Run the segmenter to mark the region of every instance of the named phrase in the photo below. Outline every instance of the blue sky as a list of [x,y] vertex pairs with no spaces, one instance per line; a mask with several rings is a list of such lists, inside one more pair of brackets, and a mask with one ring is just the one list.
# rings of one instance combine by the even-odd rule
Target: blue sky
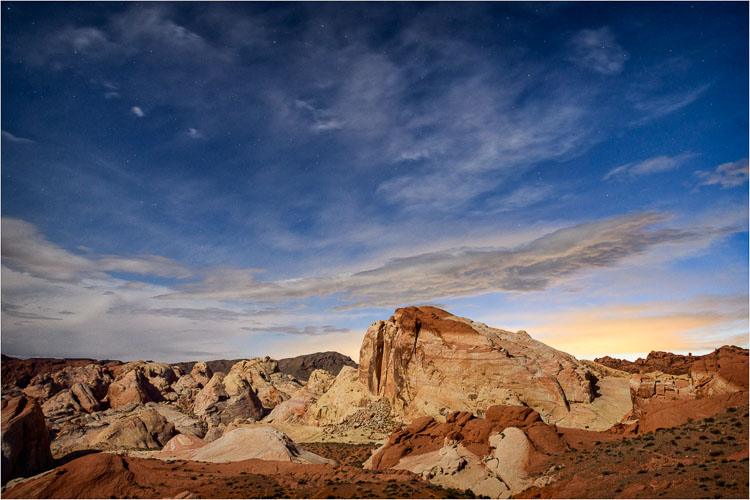
[[260,355],[285,356],[333,348],[356,358],[365,328],[402,305],[430,303],[496,327],[527,330],[536,338],[583,358],[606,354],[634,357],[652,349],[705,352],[726,343],[748,346],[748,8],[746,3],[329,3],[2,3],[2,353],[25,356],[75,356],[172,361]]

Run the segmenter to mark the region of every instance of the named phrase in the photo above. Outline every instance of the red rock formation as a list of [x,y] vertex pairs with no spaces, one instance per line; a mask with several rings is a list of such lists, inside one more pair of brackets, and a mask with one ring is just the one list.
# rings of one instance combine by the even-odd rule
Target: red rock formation
[[701,357],[691,364],[689,373],[698,398],[734,392],[740,390],[748,390],[748,350],[733,346],[724,346],[711,353]]
[[288,462],[268,462],[256,459],[222,464],[181,461],[171,462],[103,453],[96,453],[81,457],[57,468],[55,472],[19,484],[2,493],[4,498],[249,498],[268,498],[282,495],[289,498],[352,498],[365,495],[371,498],[385,498],[394,495],[389,488],[396,486],[401,495],[408,493],[400,487],[407,484],[409,495],[418,498],[446,497],[447,492],[438,489],[405,471],[368,471],[354,466],[336,466],[325,464],[300,464]]
[[[643,409],[650,405],[689,399],[698,399],[748,390],[748,350],[732,346],[724,346],[707,355],[694,358],[685,374],[673,375],[659,372],[635,373],[630,378],[630,388],[633,407],[633,417],[641,417]],[[666,355],[659,359],[669,359]]]
[[10,479],[21,476],[26,477],[36,474],[48,468],[52,462],[49,437],[42,410],[34,401],[26,397],[22,396],[2,401],[2,483],[5,484]]
[[532,339],[524,332],[515,333],[491,328],[433,307],[409,307],[397,310],[389,320],[373,323],[365,335],[360,354],[359,379],[372,393],[388,398],[396,412],[411,417],[423,415],[444,416],[454,410],[466,410],[480,413],[495,404],[526,404],[537,410],[547,421],[558,421],[567,416],[570,402],[590,403],[594,397],[593,374],[573,357]]
[[105,366],[115,366],[122,363],[118,361],[100,361],[92,359],[69,359],[47,358],[38,358],[20,359],[4,355],[2,355],[1,371],[2,375],[2,383],[4,388],[15,386],[19,388],[25,388],[33,378],[39,375],[50,374],[50,375],[67,367],[78,367],[93,364],[99,364]]
[[138,361],[115,367],[112,371],[116,378],[109,386],[107,396],[111,408],[118,408],[133,403],[138,404],[143,403],[177,399],[177,395],[170,386],[178,380],[178,375],[172,367],[163,363],[159,363]]
[[[704,356],[681,355],[660,351],[651,351],[646,359],[640,358],[633,362],[608,356],[594,359],[599,363],[608,367],[632,373],[640,373],[661,372],[666,374],[677,375],[688,374],[695,370],[700,371],[702,366],[709,371],[715,371],[719,357],[725,362],[725,366],[728,366],[727,362],[731,357],[742,364],[741,358],[745,359],[744,363],[747,364],[748,350],[733,346],[724,346]],[[747,376],[744,383],[747,384]]]

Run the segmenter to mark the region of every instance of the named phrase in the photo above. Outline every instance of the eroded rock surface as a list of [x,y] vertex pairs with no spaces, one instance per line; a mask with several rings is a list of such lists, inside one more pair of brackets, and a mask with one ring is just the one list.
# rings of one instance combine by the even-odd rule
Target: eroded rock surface
[[545,424],[538,413],[530,408],[521,406],[493,406],[488,409],[484,418],[478,418],[468,412],[455,412],[448,415],[445,423],[437,422],[434,418],[425,416],[416,419],[404,429],[395,430],[387,442],[364,464],[365,468],[408,470],[440,486],[472,490],[476,494],[499,498],[506,498],[534,484],[530,474],[546,467],[548,456],[568,450],[570,445],[556,427]]
[[588,368],[573,357],[534,340],[524,332],[515,333],[492,328],[432,307],[399,308],[389,320],[373,323],[366,333],[360,353],[359,380],[374,395],[388,398],[395,412],[408,418],[426,415],[442,418],[455,409],[481,414],[491,406],[499,404],[525,404],[537,410],[547,422],[559,422],[566,418],[572,403],[589,403],[595,398],[594,378]]
[[195,397],[193,409],[194,414],[213,426],[230,423],[237,419],[246,419],[257,420],[263,417],[263,406],[249,382],[239,373],[230,371],[230,375],[225,375],[221,372],[215,373],[209,382]]
[[24,396],[2,400],[2,429],[1,433],[2,447],[2,484],[15,477],[28,477],[47,469],[52,463],[49,438],[44,416],[41,409],[36,402]]
[[199,446],[198,442],[194,441],[186,446],[173,445],[166,452],[170,457],[188,460],[207,462],[232,462],[245,460],[253,458],[264,460],[281,461],[298,463],[315,464],[333,463],[332,461],[301,449],[286,435],[270,427],[259,427],[257,428],[238,428],[228,432],[213,442]]

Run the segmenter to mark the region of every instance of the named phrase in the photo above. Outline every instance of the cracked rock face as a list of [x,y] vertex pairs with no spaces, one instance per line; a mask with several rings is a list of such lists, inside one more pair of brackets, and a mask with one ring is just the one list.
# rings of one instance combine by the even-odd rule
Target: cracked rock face
[[49,437],[43,413],[38,404],[29,398],[22,396],[2,401],[2,483],[5,484],[10,479],[21,476],[30,476],[46,469],[52,462]]
[[481,415],[491,406],[499,404],[514,405],[525,404],[539,412],[546,422],[555,422],[567,417],[571,403],[590,403],[594,397],[594,377],[587,367],[571,356],[535,340],[523,331],[515,333],[492,328],[433,307],[422,306],[397,309],[389,320],[373,323],[367,331],[360,352],[359,380],[374,395],[388,398],[396,415],[412,418],[425,415],[442,418],[452,411],[469,411]]

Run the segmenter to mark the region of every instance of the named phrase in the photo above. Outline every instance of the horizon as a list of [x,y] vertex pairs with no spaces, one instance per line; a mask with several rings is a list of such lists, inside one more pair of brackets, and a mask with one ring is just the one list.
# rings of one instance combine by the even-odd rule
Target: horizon
[[173,362],[270,356],[276,359],[323,351],[337,351],[357,361],[366,327],[407,305],[432,305],[496,328],[527,331],[535,339],[583,360],[607,355],[632,361],[653,351],[701,355],[728,344],[748,348],[748,3],[647,3],[332,3],[2,3],[2,354],[23,357],[66,357]]

